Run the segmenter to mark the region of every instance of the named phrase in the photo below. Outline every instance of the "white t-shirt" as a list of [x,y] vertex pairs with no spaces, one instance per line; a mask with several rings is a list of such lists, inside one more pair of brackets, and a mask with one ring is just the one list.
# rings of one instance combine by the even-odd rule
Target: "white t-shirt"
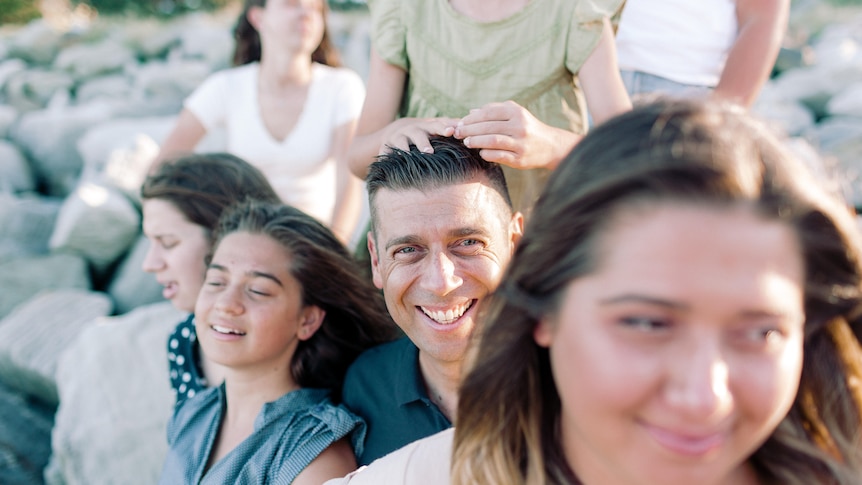
[[627,0],[620,21],[616,37],[618,61],[621,70],[639,71],[663,77],[684,84],[713,87],[717,85],[729,51],[737,35],[736,5],[734,0]]
[[329,480],[323,485],[423,485],[427,484],[446,485],[450,483],[451,458],[454,434],[454,428],[451,428],[406,445],[349,474],[343,478]]
[[347,68],[334,68],[316,63],[312,64],[312,78],[303,110],[291,132],[281,141],[274,139],[264,125],[259,109],[257,84],[259,69],[257,62],[215,73],[203,82],[185,101],[184,105],[209,130],[220,125],[225,128],[227,151],[247,161],[260,169],[283,201],[304,211],[327,225],[331,224],[336,197],[336,161],[331,155],[334,130],[347,122],[357,119],[361,110],[365,93],[363,82],[357,74]]

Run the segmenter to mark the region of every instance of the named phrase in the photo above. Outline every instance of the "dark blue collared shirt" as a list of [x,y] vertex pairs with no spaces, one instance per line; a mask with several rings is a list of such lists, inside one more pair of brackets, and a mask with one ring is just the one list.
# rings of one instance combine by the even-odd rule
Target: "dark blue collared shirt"
[[407,444],[451,427],[451,422],[429,398],[419,366],[419,349],[405,336],[396,341],[380,345],[366,351],[352,364],[347,373],[343,388],[343,402],[352,411],[364,419],[367,425],[367,431],[364,450],[356,452],[358,465],[367,464]]

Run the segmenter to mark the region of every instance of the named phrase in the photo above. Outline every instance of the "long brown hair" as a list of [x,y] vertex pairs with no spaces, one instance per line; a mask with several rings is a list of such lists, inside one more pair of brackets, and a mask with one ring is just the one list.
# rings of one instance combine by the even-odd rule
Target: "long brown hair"
[[290,254],[290,274],[301,284],[303,305],[314,305],[325,311],[323,323],[311,338],[299,342],[290,365],[292,378],[301,387],[331,389],[334,399],[339,399],[344,376],[348,367],[363,350],[393,338],[395,327],[388,315],[381,295],[363,275],[358,265],[349,252],[327,227],[299,209],[284,205],[247,201],[228,210],[221,219],[215,234],[213,252],[224,237],[237,231],[268,236],[285,248]]
[[[267,0],[246,0],[243,10],[238,19],[234,31],[235,48],[233,55],[233,65],[238,66],[260,61],[261,57],[261,43],[259,34],[249,21],[248,12],[253,7],[265,7]],[[312,61],[329,66],[336,67],[341,65],[340,57],[337,50],[330,40],[327,24],[327,18],[329,11],[327,3],[325,0],[322,3],[323,13],[323,35],[320,43],[312,55]]]
[[254,199],[276,203],[281,201],[272,187],[260,170],[234,155],[223,153],[208,153],[185,155],[162,163],[155,172],[147,177],[142,185],[141,192],[142,199],[162,199],[172,204],[190,222],[203,227],[206,231],[211,232],[215,227],[223,211],[231,205],[246,199]]
[[862,247],[852,211],[841,200],[820,187],[764,127],[734,108],[691,101],[650,104],[606,122],[584,138],[556,171],[540,199],[482,326],[474,366],[462,383],[453,451],[452,484],[580,484],[564,456],[559,427],[561,404],[551,374],[548,351],[534,343],[533,332],[540,318],[555,313],[565,286],[595,269],[596,241],[615,211],[626,210],[643,200],[731,204],[746,203],[763,216],[789,225],[800,239],[806,271],[804,306],[806,315],[803,366],[798,393],[788,415],[749,460],[764,482],[788,484],[858,484],[862,473],[862,344]]

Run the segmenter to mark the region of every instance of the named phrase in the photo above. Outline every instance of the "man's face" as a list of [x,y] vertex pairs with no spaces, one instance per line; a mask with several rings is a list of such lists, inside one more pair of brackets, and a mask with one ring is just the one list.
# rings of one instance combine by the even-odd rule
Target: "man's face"
[[480,303],[498,284],[522,230],[523,220],[520,214],[512,215],[500,194],[489,186],[484,175],[465,182],[424,191],[414,189],[399,191],[379,189],[373,201],[376,211],[375,227],[368,237],[374,284],[383,290],[388,309],[393,319],[426,357],[439,362],[458,362],[463,360],[479,311]]

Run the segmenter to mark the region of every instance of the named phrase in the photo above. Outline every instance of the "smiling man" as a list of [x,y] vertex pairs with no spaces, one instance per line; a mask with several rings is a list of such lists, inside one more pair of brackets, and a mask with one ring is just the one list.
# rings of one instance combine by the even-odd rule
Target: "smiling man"
[[450,138],[436,138],[431,140],[434,153],[422,153],[412,146],[410,152],[393,149],[371,165],[367,179],[372,226],[368,239],[374,284],[382,290],[392,318],[406,334],[405,338],[370,349],[360,356],[348,371],[343,390],[343,403],[366,420],[368,428],[364,450],[356,457],[359,464],[366,464],[409,443],[450,427],[457,407],[457,390],[460,384],[466,351],[483,301],[497,286],[523,229],[523,216],[513,211],[503,174],[499,166],[482,160],[477,151],[466,148],[461,141]]

